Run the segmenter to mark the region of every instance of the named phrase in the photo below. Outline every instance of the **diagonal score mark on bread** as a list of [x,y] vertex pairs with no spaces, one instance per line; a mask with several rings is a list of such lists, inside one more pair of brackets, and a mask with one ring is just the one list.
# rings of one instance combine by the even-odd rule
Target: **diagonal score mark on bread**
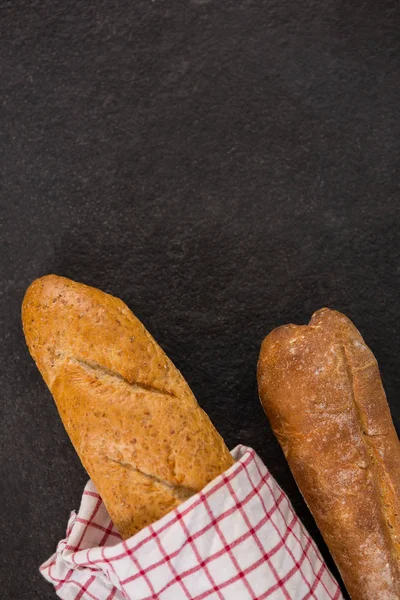
[[183,486],[175,486],[165,480],[163,480],[150,473],[146,473],[142,470],[135,466],[131,463],[122,461],[111,457],[106,457],[106,459],[117,464],[122,467],[133,471],[137,473],[142,475],[150,480],[167,488],[170,490],[173,496],[180,500],[186,500],[197,492],[191,488]]
[[69,360],[74,361],[80,365],[88,370],[94,371],[99,373],[103,375],[107,375],[118,379],[128,385],[135,390],[140,390],[158,394],[172,397],[177,398],[177,396],[171,392],[169,392],[137,381],[131,382],[118,372],[108,368],[96,362],[91,360],[69,357]]

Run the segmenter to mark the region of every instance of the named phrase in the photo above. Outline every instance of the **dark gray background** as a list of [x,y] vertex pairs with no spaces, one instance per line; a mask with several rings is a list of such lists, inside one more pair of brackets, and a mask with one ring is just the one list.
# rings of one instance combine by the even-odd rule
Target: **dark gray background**
[[0,596],[6,600],[52,599],[55,593],[39,576],[37,566],[50,555],[64,532],[70,509],[77,508],[86,476],[57,416],[56,409],[25,347],[20,324],[20,306],[26,286],[35,278],[51,271],[94,285],[123,298],[176,363],[231,448],[240,442],[254,447],[286,491],[329,562],[329,556],[296,487],[258,402],[255,369],[261,339],[275,326],[291,321],[305,323],[315,309],[325,305],[344,311],[355,321],[377,356],[397,428],[400,423],[399,382],[399,170],[400,15],[397,2],[204,0],[39,1],[33,2],[0,2],[1,323],[1,453]]

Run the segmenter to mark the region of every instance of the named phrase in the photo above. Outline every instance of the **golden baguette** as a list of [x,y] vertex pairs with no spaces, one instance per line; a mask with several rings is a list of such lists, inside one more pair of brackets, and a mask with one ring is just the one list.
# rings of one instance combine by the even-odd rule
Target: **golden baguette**
[[122,301],[97,289],[54,275],[48,275],[33,282],[27,291],[22,306],[23,329],[30,352],[54,398],[63,423],[83,464],[98,490],[117,529],[125,539],[158,519],[195,493],[234,463],[230,453],[208,417],[198,404],[185,380],[145,328]]

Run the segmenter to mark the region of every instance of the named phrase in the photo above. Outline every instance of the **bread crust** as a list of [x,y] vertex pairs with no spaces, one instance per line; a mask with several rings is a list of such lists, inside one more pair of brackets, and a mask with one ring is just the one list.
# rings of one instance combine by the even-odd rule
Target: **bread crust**
[[221,437],[197,402],[185,380],[145,328],[122,301],[97,289],[54,275],[48,275],[33,282],[27,291],[22,306],[23,329],[30,352],[53,396],[65,428],[85,468],[97,487],[113,521],[123,538],[127,538],[164,515],[192,495],[233,464],[233,460]]
[[323,309],[315,313],[307,326],[286,325],[273,330],[263,341],[258,364],[258,381],[260,400],[287,459],[294,476],[339,569],[352,600],[398,600],[400,596],[400,448],[382,384],[376,359],[351,321],[336,311]]

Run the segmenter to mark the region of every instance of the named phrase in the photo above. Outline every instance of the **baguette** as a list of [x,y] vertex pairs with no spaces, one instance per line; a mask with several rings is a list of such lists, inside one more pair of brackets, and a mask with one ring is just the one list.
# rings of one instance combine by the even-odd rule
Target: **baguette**
[[351,321],[338,312],[322,309],[314,314],[308,326],[287,325],[275,329],[263,340],[258,365],[258,382],[260,399],[299,487],[331,552],[352,600],[400,600],[400,448],[382,384],[376,359]]
[[161,517],[200,490],[213,479],[231,466],[234,462],[227,448],[206,414],[199,406],[185,380],[145,328],[122,301],[97,289],[54,275],[48,275],[33,282],[27,291],[22,306],[23,329],[30,352],[55,400],[63,424],[84,466],[97,488],[116,527],[123,538],[127,538]]

